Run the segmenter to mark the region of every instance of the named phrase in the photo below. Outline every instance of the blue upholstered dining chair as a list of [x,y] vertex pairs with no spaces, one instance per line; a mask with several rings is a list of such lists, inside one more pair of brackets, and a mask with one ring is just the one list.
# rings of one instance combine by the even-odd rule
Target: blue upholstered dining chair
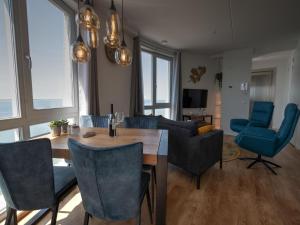
[[152,116],[137,116],[135,117],[126,117],[124,120],[124,124],[126,128],[131,128],[148,129],[157,129],[158,125],[158,117]]
[[104,128],[108,128],[108,116],[101,116],[87,115],[83,115],[85,116],[81,116],[80,121],[81,126],[84,127],[95,127]]
[[112,220],[126,220],[134,218],[138,218],[140,224],[141,205],[145,195],[147,196],[147,201],[150,214],[151,224],[152,220],[151,204],[148,184],[149,186],[150,175],[142,172],[143,154],[143,144],[139,143],[109,148],[94,148],[83,145],[74,140],[69,139],[69,146],[78,183],[79,189],[81,193],[84,208],[86,212],[85,214],[84,225],[88,224],[90,215],[101,219]]
[[28,211],[48,208],[52,208],[52,216],[51,225],[56,224],[56,220],[59,202],[77,183],[73,169],[70,167],[53,167],[52,160],[52,153],[51,144],[48,139],[39,139],[35,140],[5,144],[0,144],[0,186],[6,202],[7,210],[6,224],[10,225],[12,219],[14,225],[17,225],[16,214],[16,210],[23,210]]
[[247,126],[263,127],[268,128],[271,122],[273,113],[274,106],[275,105],[271,102],[256,101],[255,103],[254,101],[252,112],[249,119],[232,119],[230,122],[230,126],[231,130],[232,130],[239,133],[240,132]]
[[296,104],[291,103],[286,106],[284,114],[284,118],[282,123],[278,132],[265,128],[257,127],[253,127],[249,126],[242,131],[236,138],[236,143],[241,147],[245,149],[258,154],[257,158],[240,158],[243,160],[255,160],[247,167],[250,168],[255,164],[259,162],[263,163],[272,173],[277,174],[270,165],[280,168],[280,166],[272,162],[262,159],[262,156],[273,157],[277,155],[290,141],[293,136],[297,123],[299,118],[300,112]]
[[[146,129],[158,129],[158,117],[154,116],[137,116],[133,117],[128,117],[124,118],[124,124],[125,128],[129,128]],[[147,172],[150,172],[151,176],[151,191],[152,207],[154,207],[154,192],[155,186],[154,188],[154,183],[156,183],[156,171],[155,166],[147,165],[143,165],[143,170]]]

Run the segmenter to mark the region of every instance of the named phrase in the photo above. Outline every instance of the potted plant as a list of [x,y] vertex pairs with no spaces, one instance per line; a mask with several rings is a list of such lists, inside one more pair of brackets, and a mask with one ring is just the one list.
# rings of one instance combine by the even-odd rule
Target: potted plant
[[62,119],[61,122],[61,129],[63,134],[67,134],[68,132],[68,127],[69,123],[68,120],[66,120]]
[[60,136],[61,134],[61,128],[62,124],[61,121],[53,120],[55,121],[51,121],[49,124],[50,129],[51,127],[51,133],[53,137]]

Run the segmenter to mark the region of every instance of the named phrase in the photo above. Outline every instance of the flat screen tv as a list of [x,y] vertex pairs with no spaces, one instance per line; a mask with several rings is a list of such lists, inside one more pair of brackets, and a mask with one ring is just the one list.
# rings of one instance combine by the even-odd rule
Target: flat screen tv
[[207,100],[208,90],[202,89],[184,89],[183,92],[183,108],[206,108],[207,106]]

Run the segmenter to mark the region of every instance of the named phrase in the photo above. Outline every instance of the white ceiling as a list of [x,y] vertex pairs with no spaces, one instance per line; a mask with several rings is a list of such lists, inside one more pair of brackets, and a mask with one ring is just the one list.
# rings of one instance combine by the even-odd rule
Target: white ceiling
[[[300,29],[300,0],[124,0],[125,6],[125,22],[128,27],[136,32],[149,39],[159,43],[163,40],[168,40],[168,46],[177,49],[200,51],[212,54],[235,48],[248,47],[253,47],[257,44],[272,41],[287,39],[295,39],[299,37]],[[98,7],[102,10],[109,8],[110,0],[97,0]],[[119,13],[121,8],[121,0],[115,0]]]

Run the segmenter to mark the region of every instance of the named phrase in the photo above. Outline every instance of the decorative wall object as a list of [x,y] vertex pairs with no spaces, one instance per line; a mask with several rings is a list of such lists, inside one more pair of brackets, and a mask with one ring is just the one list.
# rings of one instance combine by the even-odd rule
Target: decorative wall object
[[193,81],[191,82],[196,83],[200,81],[202,76],[206,73],[206,68],[204,65],[203,67],[199,66],[198,68],[192,68],[191,70],[190,81]]

